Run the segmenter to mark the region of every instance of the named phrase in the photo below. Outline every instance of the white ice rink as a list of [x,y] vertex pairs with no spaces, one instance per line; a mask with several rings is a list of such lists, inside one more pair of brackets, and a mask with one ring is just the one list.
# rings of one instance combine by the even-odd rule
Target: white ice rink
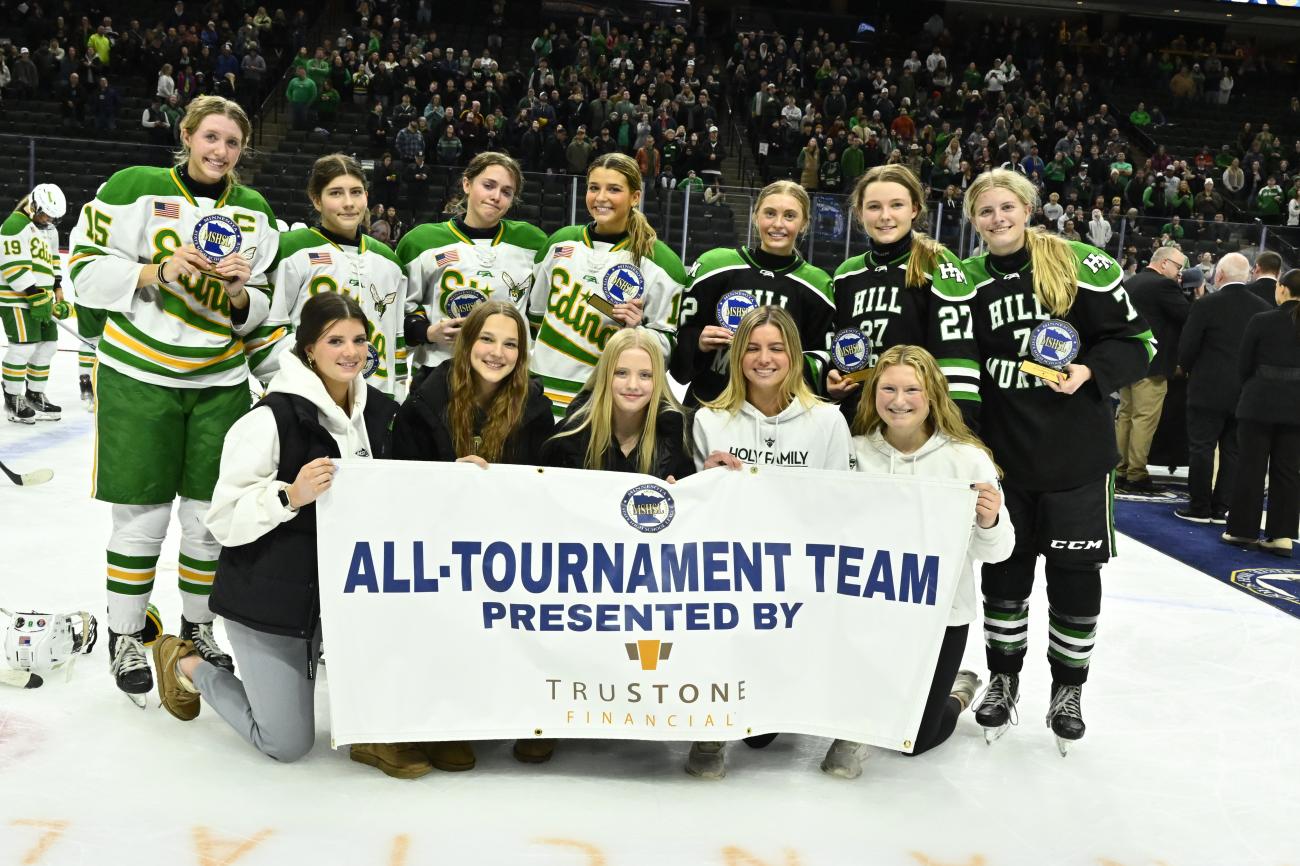
[[[280,766],[246,746],[209,708],[193,723],[179,723],[152,701],[143,713],[116,691],[108,674],[105,625],[94,653],[78,662],[69,682],[58,673],[39,690],[0,689],[0,865],[128,864],[410,866],[437,864],[816,866],[857,863],[866,866],[1300,866],[1300,621],[1129,539],[1120,538],[1121,557],[1106,569],[1102,624],[1083,703],[1088,735],[1062,759],[1046,727],[1045,597],[1032,602],[1031,652],[1022,682],[1021,723],[992,747],[967,713],[949,743],[917,759],[874,750],[861,779],[845,783],[816,770],[827,741],[785,734],[764,751],[732,746],[727,779],[710,784],[682,773],[686,744],[566,741],[548,765],[518,765],[504,742],[481,743],[474,772],[432,774],[414,782],[393,780],[329,748],[325,669],[317,691],[318,735],[315,751],[299,763]],[[0,422],[0,459],[13,469],[54,468],[53,482],[26,490],[0,482],[0,606],[58,612],[104,609],[104,549],[109,533],[109,507],[88,498],[93,420],[77,400],[75,353],[60,352],[52,368],[50,398],[65,407],[64,420],[30,427]],[[176,579],[176,527],[159,563],[154,600],[172,631],[180,616]],[[973,628],[965,665],[984,672],[981,644]]]

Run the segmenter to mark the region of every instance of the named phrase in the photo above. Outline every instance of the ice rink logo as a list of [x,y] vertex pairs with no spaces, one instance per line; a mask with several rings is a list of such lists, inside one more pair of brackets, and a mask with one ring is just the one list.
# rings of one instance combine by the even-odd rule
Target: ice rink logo
[[1260,598],[1295,617],[1300,618],[1300,570],[1292,569],[1261,568],[1235,570],[1230,577],[1231,583]]
[[675,506],[670,493],[663,487],[653,484],[644,484],[629,490],[622,500],[620,509],[623,516],[630,526],[643,533],[656,533],[666,528],[672,521],[675,515]]

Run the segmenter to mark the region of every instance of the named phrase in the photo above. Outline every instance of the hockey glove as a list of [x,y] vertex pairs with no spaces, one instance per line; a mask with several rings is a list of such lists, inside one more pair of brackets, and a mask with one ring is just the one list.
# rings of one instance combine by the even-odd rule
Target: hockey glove
[[51,320],[52,315],[53,293],[47,290],[41,289],[28,296],[28,302],[30,306],[30,314],[33,321],[38,322],[47,322]]
[[52,310],[52,314],[55,319],[64,320],[70,317],[72,313],[72,305],[66,301],[59,301],[54,303]]

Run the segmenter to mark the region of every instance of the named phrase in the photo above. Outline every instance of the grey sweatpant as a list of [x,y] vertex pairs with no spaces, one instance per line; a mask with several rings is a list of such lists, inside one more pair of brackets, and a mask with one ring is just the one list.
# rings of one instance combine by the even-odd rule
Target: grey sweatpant
[[[306,755],[313,747],[315,732],[314,707],[314,680],[307,677],[307,640],[259,632],[225,619],[226,632],[241,678],[207,662],[201,662],[195,670],[193,681],[203,697],[240,736],[264,754],[283,762],[292,762]],[[311,648],[313,662],[319,654],[320,633],[317,629]]]

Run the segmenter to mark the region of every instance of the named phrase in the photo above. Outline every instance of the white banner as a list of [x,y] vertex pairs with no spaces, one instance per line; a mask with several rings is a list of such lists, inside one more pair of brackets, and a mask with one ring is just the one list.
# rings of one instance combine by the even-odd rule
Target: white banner
[[908,752],[920,721],[972,526],[975,494],[965,483],[851,473],[777,469],[709,470],[670,486],[649,476],[512,466],[342,460],[331,491],[317,507],[322,627],[328,649],[328,687],[334,743],[557,737],[725,740],[774,731],[846,738]]

